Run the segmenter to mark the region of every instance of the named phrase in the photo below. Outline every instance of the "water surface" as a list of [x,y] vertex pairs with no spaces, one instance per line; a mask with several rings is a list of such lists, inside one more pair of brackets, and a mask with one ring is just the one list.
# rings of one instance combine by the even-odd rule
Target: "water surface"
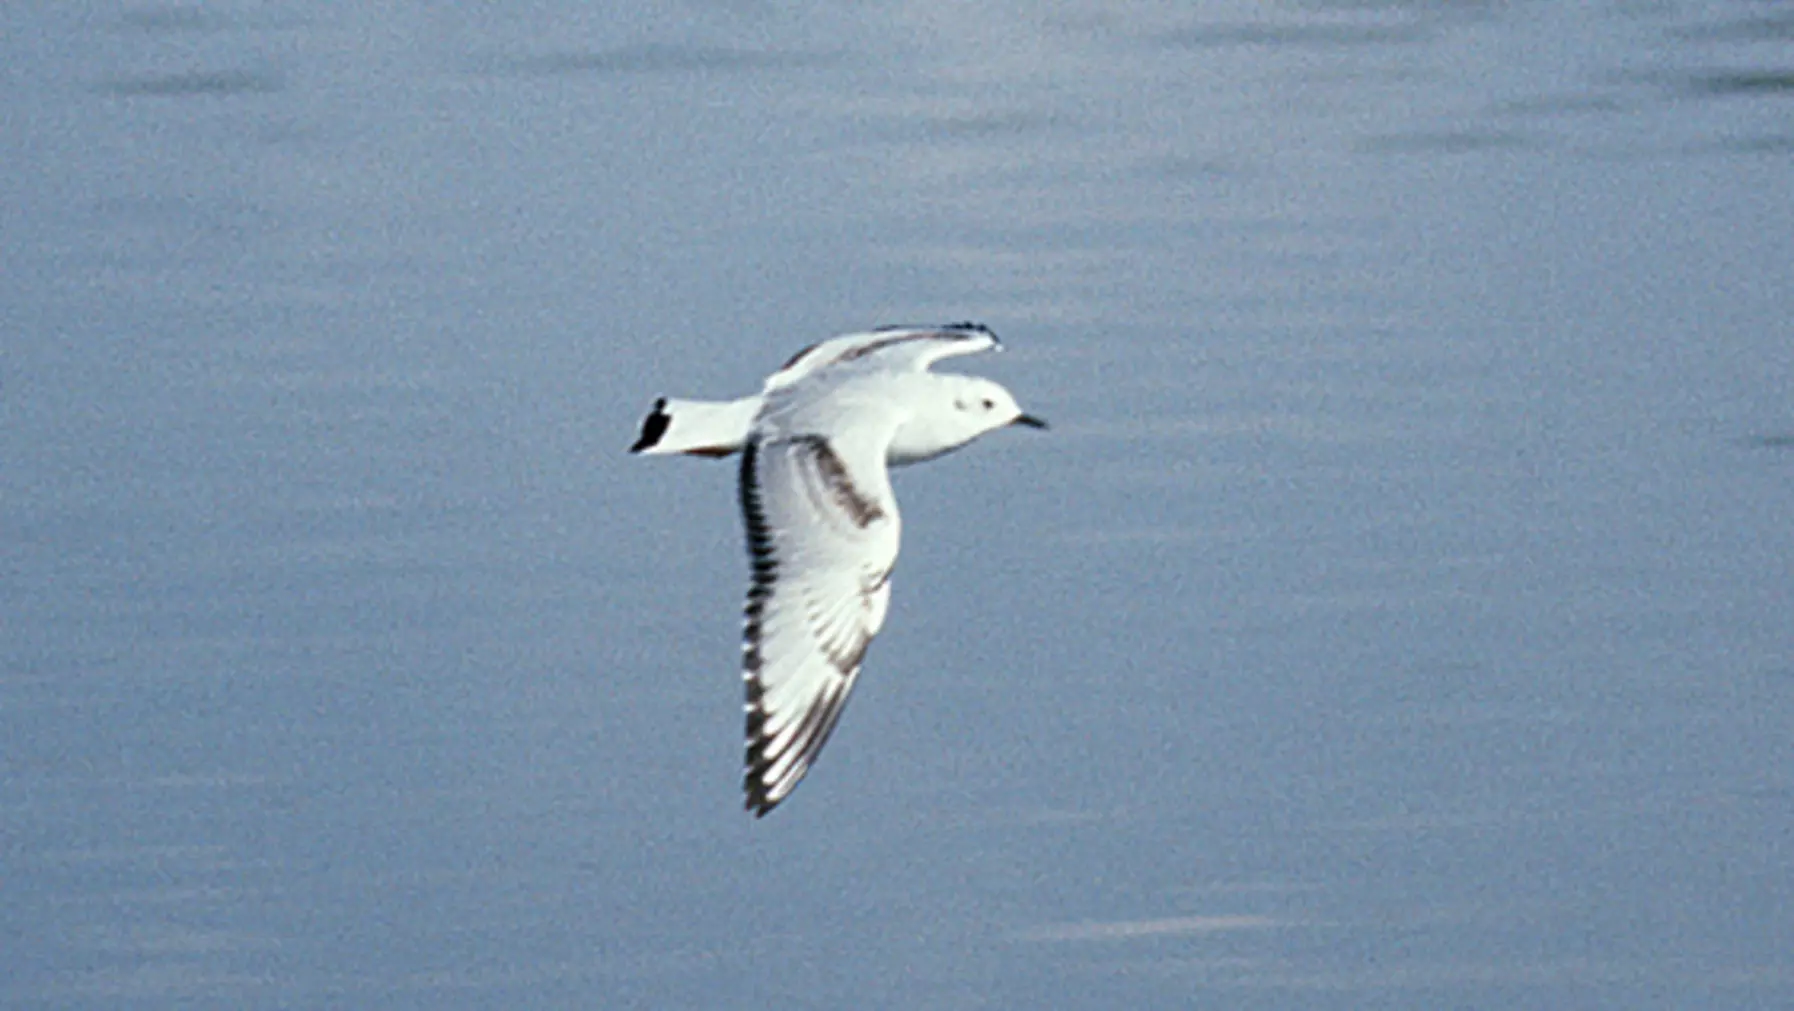
[[[569,3],[429,8],[290,4],[34,5],[9,11],[0,64],[0,413],[0,998],[16,1007],[1503,1007],[1777,1007],[1794,999],[1790,764],[1794,389],[1789,15],[1774,3],[1487,4],[900,5],[876,11],[686,4],[620,14]],[[1011,352],[967,366],[1004,380],[1054,431],[1005,434],[898,479],[907,533],[890,622],[830,751],[792,801],[760,823],[739,812],[737,622],[744,572],[729,466],[631,459],[621,452],[652,395],[733,396],[813,339],[877,323],[973,318],[997,328]]]

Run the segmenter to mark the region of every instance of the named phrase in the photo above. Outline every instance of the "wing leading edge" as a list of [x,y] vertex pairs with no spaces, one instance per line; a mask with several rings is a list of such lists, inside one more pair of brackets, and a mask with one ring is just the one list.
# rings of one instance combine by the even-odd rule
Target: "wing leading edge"
[[938,326],[894,326],[836,337],[808,347],[797,353],[766,381],[763,392],[769,393],[786,387],[825,368],[860,361],[875,361],[883,368],[920,371],[945,358],[1000,349],[1002,344],[993,330],[981,324],[967,322]]

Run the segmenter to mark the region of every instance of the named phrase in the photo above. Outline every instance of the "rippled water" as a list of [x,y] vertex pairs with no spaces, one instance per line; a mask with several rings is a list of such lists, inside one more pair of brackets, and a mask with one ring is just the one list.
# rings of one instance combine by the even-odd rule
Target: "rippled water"
[[[7,1006],[712,1007],[1780,1007],[1794,1000],[1791,763],[1794,446],[1794,11],[1740,3],[832,6],[666,5],[623,15],[582,5],[28,5],[7,10],[0,55],[0,997]],[[830,752],[792,801],[761,823],[740,814],[736,621],[744,574],[729,466],[627,458],[636,417],[653,395],[732,396],[815,338],[876,323],[976,318],[995,326],[1012,351],[978,363],[1056,425],[1048,436],[1005,435],[898,478],[907,534],[890,623]]]

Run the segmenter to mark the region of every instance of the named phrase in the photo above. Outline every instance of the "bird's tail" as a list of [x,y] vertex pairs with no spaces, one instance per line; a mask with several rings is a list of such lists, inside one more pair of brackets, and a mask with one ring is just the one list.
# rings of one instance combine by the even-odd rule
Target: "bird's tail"
[[677,453],[718,457],[730,455],[743,447],[760,404],[759,395],[726,402],[703,401],[660,398],[643,421],[638,439],[630,449],[632,453],[653,455]]

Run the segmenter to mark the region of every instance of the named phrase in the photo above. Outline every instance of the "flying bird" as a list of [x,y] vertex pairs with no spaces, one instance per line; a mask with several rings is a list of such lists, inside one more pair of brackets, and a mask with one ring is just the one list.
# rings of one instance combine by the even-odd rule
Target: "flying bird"
[[631,453],[725,457],[740,452],[739,493],[751,573],[744,611],[742,666],[745,689],[745,808],[759,818],[776,808],[806,775],[839,721],[870,644],[885,620],[900,537],[900,519],[887,468],[936,458],[998,428],[1017,425],[1045,430],[1047,424],[1023,411],[1005,387],[984,378],[929,372],[930,365],[944,358],[1002,349],[995,332],[978,323],[892,327],[840,336],[803,349],[769,377],[758,395],[722,402],[660,398],[645,419]]

